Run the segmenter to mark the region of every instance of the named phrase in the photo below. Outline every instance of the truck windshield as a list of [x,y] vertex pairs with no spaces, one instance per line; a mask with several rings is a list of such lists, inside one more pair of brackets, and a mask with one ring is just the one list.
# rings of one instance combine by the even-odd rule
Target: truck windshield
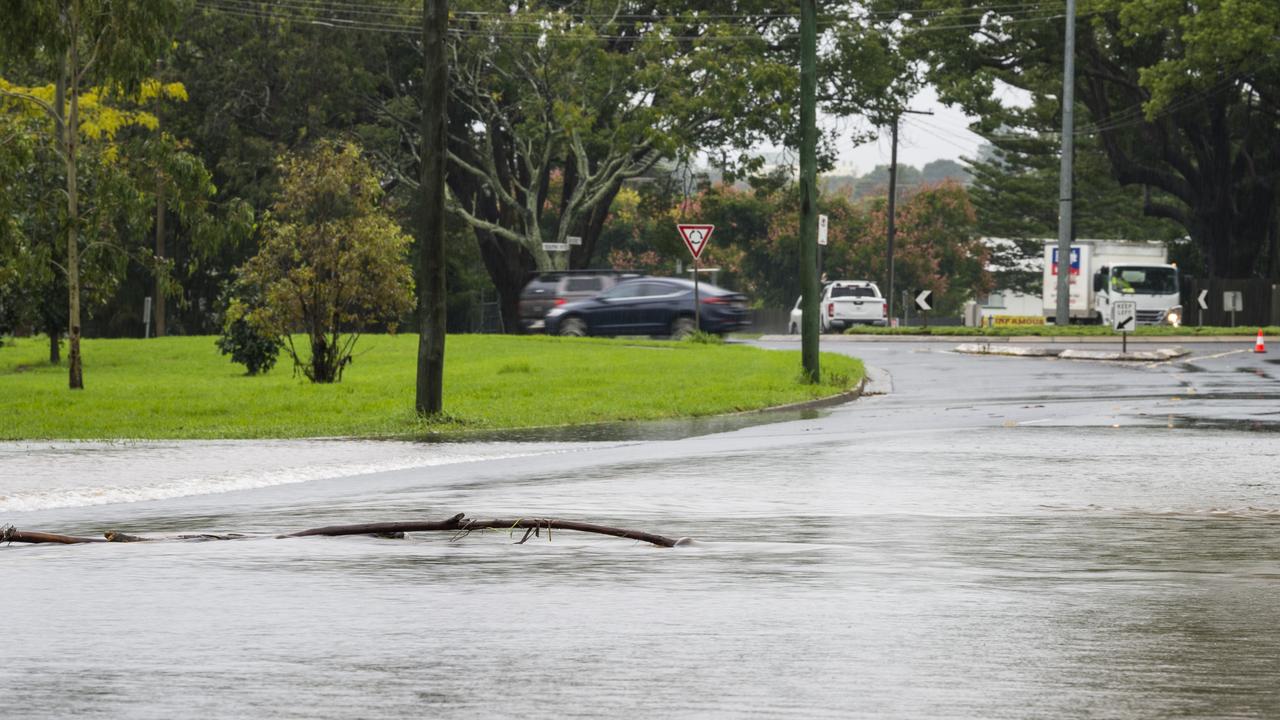
[[831,298],[848,297],[876,297],[875,292],[869,287],[839,286],[832,287]]
[[1112,275],[1111,280],[1112,288],[1121,293],[1130,294],[1171,294],[1179,292],[1177,270],[1173,268],[1159,267],[1117,267],[1112,269]]

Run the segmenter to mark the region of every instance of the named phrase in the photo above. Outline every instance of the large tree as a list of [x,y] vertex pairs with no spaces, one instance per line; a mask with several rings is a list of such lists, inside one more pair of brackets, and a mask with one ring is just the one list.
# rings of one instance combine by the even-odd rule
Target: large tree
[[82,133],[80,109],[81,93],[94,84],[108,91],[118,87],[126,91],[135,89],[153,68],[157,59],[167,50],[170,25],[176,13],[175,0],[137,0],[123,3],[110,0],[3,0],[0,4],[0,59],[37,64],[49,70],[55,90],[51,99],[10,87],[0,88],[0,95],[33,104],[51,120],[49,138],[65,167],[66,213],[66,273],[68,293],[69,388],[84,388],[80,348],[81,328],[80,268],[81,227],[78,164]]
[[[1143,212],[1178,223],[1202,249],[1209,273],[1224,277],[1280,276],[1280,236],[1277,211],[1280,182],[1280,147],[1275,142],[1280,125],[1280,6],[1272,0],[1080,0],[1077,35],[1076,96],[1079,101],[1077,135],[1094,139],[1107,157],[1113,177],[1122,185],[1145,188]],[[1027,131],[1051,136],[1060,116],[1063,22],[1058,9],[1035,6],[994,7],[984,0],[915,0],[903,15],[907,48],[926,63],[943,99],[981,117],[980,130],[990,133]],[[1001,85],[1029,92],[1030,107],[1004,103]],[[884,0],[884,5],[904,6],[899,0]]]

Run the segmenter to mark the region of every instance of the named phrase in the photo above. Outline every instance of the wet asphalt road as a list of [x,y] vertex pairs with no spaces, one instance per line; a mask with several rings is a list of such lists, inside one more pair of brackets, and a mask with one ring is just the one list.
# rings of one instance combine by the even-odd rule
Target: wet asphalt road
[[[259,537],[235,542],[0,548],[4,592],[0,626],[11,661],[0,665],[1,704],[21,717],[397,717],[501,715],[540,717],[1268,718],[1280,716],[1280,437],[1280,366],[1273,359],[1216,344],[1195,347],[1189,360],[1137,365],[954,354],[952,343],[829,343],[824,350],[856,354],[876,369],[875,395],[820,413],[594,430],[580,443],[515,442],[446,450],[468,461],[368,472],[380,453],[413,463],[403,444],[359,444],[365,470],[272,486],[193,496],[16,513],[0,519],[33,528],[90,533],[113,527],[141,533],[231,531]],[[275,531],[342,523],[457,513],[565,517],[628,526],[700,541],[675,551],[568,533],[517,546],[503,533],[476,534],[458,541],[422,533],[403,541],[350,538],[271,539]],[[113,453],[145,474],[156,449],[142,446],[26,452],[40,463],[120,474],[120,463],[94,463],[98,453]],[[267,458],[309,447],[245,443],[236,452]],[[208,447],[168,443],[172,458],[199,459]]]

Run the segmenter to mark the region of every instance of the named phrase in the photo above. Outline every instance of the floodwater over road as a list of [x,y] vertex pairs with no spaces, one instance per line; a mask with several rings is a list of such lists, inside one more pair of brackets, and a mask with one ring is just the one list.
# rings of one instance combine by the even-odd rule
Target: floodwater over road
[[[809,418],[684,439],[420,446],[400,443],[327,443],[169,445],[170,463],[144,445],[0,446],[0,495],[32,497],[33,487],[77,483],[75,491],[128,479],[136,487],[182,487],[187,491],[138,501],[0,509],[0,524],[86,535],[112,528],[134,533],[240,532],[256,537],[239,541],[0,547],[1,629],[7,661],[0,664],[0,704],[22,717],[414,717],[513,714],[538,717],[671,716],[1027,718],[1276,717],[1280,703],[1280,438],[1273,431],[1275,381],[1236,368],[1268,365],[1240,355],[1145,367],[952,355],[944,345],[858,345],[845,348],[891,374],[893,391]],[[507,532],[413,535],[402,541],[366,537],[273,539],[272,534],[325,524],[445,517],[456,513],[577,518],[699,540],[694,546],[667,549],[563,531],[516,546]],[[258,485],[243,459],[274,457]]]

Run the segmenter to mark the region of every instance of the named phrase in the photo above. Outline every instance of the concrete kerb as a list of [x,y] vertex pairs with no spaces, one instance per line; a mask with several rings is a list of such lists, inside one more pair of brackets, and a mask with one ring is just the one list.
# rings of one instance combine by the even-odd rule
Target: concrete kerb
[[1016,347],[1005,344],[987,344],[971,343],[957,346],[955,351],[960,353],[1025,357],[1056,357],[1062,359],[1107,361],[1130,361],[1161,362],[1188,355],[1189,351],[1181,347],[1123,352],[1058,348],[1036,348]]
[[[1115,344],[1120,342],[1119,336],[979,336],[933,335],[851,335],[822,335],[820,343],[837,342],[871,342],[940,343],[961,342],[979,344]],[[1164,344],[1193,343],[1246,344],[1252,348],[1257,335],[1237,336],[1130,336],[1128,344]],[[762,335],[758,342],[799,342],[800,335]]]

